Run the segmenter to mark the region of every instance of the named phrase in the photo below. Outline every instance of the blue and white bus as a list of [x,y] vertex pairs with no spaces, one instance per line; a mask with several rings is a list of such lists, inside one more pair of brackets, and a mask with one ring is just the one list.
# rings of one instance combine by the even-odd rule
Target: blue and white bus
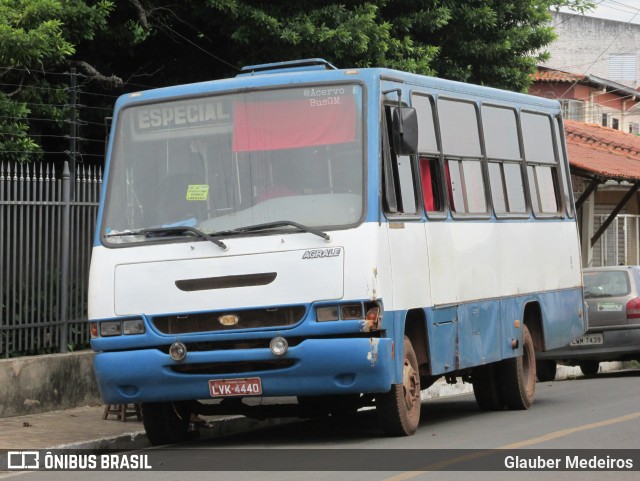
[[[321,58],[247,67],[234,78],[132,93],[117,99],[107,155],[106,172],[91,263],[89,309],[96,374],[105,403],[142,403],[145,428],[152,444],[184,440],[192,413],[231,413],[299,416],[349,414],[366,405],[375,405],[382,429],[393,436],[414,434],[420,420],[421,392],[441,377],[472,383],[479,407],[490,410],[530,408],[535,393],[536,353],[564,346],[585,331],[579,242],[559,103],[550,100],[387,69],[337,69]],[[244,398],[257,396],[298,398],[289,404],[254,406]]]

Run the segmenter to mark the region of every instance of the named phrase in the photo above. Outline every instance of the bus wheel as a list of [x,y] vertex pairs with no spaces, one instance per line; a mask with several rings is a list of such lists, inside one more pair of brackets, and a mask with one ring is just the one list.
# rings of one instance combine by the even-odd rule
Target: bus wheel
[[599,361],[583,361],[578,364],[582,372],[586,376],[594,376],[598,373],[599,369]]
[[404,342],[403,371],[403,384],[394,384],[388,393],[376,394],[376,410],[381,427],[388,434],[394,436],[407,436],[415,433],[419,424],[421,403],[420,394],[420,379],[417,359],[410,340],[405,335]]
[[501,393],[507,407],[513,410],[529,409],[532,405],[535,393],[536,381],[536,370],[535,351],[533,341],[527,326],[523,326],[523,354],[517,357],[508,359],[501,361],[501,378],[500,387]]
[[505,402],[500,391],[497,369],[496,365],[492,363],[474,368],[472,378],[474,395],[479,408],[486,411],[494,411],[501,410],[505,407]]
[[186,439],[189,426],[189,421],[190,411],[187,403],[177,402],[158,402],[156,403],[142,403],[141,408],[143,419],[143,423],[149,442],[153,445],[159,445],[179,443]]
[[546,382],[555,380],[556,373],[557,369],[556,360],[543,360],[536,362],[536,374],[538,381],[542,382]]

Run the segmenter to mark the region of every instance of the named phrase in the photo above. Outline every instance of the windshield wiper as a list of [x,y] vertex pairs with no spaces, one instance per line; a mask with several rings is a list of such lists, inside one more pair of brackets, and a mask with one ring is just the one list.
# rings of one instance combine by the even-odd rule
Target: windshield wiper
[[225,251],[228,251],[228,246],[222,241],[196,228],[189,226],[175,226],[173,227],[163,227],[142,229],[129,231],[119,232],[111,234],[106,234],[107,237],[120,236],[124,236],[143,235],[148,238],[156,237],[160,237],[173,234],[178,235],[189,233],[195,234],[196,236],[207,240],[215,244]]
[[307,232],[322,238],[328,242],[332,239],[329,234],[293,221],[282,220],[284,221],[278,221],[259,224],[218,232],[216,232],[216,235],[225,235],[239,233],[253,232],[286,226],[292,226],[304,232]]

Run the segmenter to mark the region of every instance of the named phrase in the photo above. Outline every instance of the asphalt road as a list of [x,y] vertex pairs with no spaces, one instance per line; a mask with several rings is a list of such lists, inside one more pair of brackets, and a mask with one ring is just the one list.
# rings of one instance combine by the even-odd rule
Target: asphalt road
[[[191,442],[167,451],[152,449],[137,453],[149,455],[151,464],[155,469],[175,468],[175,471],[133,472],[38,472],[3,475],[22,481],[66,480],[211,480],[343,480],[392,481],[419,480],[640,480],[640,370],[630,370],[584,378],[538,384],[535,405],[528,411],[482,412],[477,407],[472,394],[423,402],[420,428],[415,436],[403,438],[386,438],[377,428],[374,411],[362,411],[351,421],[327,418],[296,422],[251,433],[227,436],[213,440]],[[559,458],[558,466],[565,466],[567,454],[573,459],[576,454],[581,458],[609,463],[632,458],[635,471],[561,471],[554,469],[543,471],[503,469],[506,455],[520,456],[520,461],[532,458],[548,463]],[[288,471],[292,464],[317,471]],[[432,471],[414,470],[427,464]],[[239,471],[219,471],[223,467]],[[334,469],[352,469],[348,471],[328,471]],[[487,472],[498,465],[500,469]]]

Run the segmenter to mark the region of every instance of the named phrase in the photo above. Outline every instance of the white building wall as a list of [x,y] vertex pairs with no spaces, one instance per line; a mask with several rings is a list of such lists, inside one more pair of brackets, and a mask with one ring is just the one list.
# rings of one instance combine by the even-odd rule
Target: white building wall
[[[552,24],[558,36],[557,40],[546,48],[551,54],[550,60],[542,65],[548,67],[573,73],[594,75],[605,79],[612,80],[632,88],[640,87],[640,25],[636,24],[558,12],[552,12]],[[636,68],[631,72],[624,75],[632,78],[627,79],[613,78],[610,69],[610,56],[623,54],[631,56]]]

